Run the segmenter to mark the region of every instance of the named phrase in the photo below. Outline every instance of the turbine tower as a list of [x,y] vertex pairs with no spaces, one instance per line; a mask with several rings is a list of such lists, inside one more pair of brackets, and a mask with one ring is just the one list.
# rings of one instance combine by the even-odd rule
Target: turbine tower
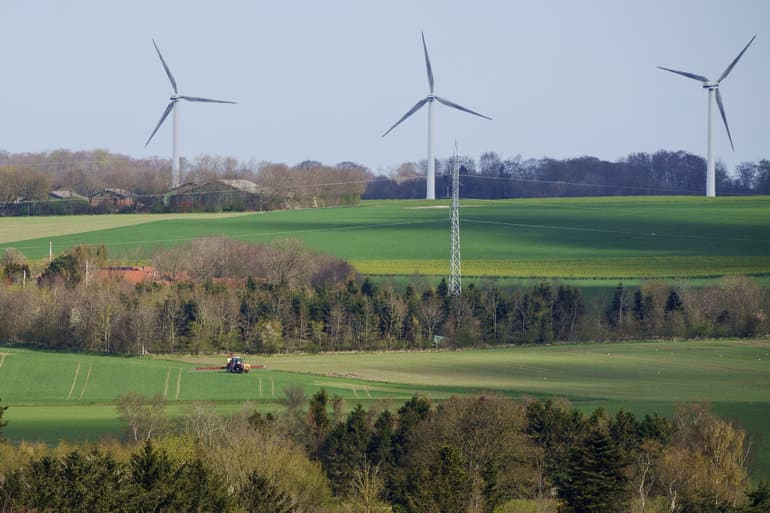
[[455,144],[452,169],[452,194],[450,220],[451,228],[450,261],[449,294],[453,296],[459,296],[461,293],[461,262],[460,243],[459,220],[459,153],[456,141]]
[[715,173],[715,155],[713,143],[713,108],[715,101],[719,109],[732,149],[735,150],[727,121],[724,107],[719,88],[720,83],[725,79],[749,47],[756,37],[756,34],[724,71],[720,77],[716,80],[711,80],[704,76],[688,72],[676,70],[659,66],[657,68],[699,81],[703,84],[702,87],[708,91],[707,163],[706,186],[706,197],[716,197],[715,182],[716,182]]
[[173,89],[173,93],[170,98],[170,102],[167,106],[158,123],[145,144],[145,148],[173,109],[173,128],[172,151],[172,188],[178,187],[181,183],[181,175],[179,157],[179,138],[178,134],[179,122],[179,101],[184,100],[192,102],[201,102],[233,104],[237,102],[179,95],[177,84],[154,39],[153,43]]
[[435,164],[433,150],[433,111],[432,107],[434,100],[449,107],[487,119],[493,119],[473,111],[434,94],[434,78],[425,41],[424,34],[421,33],[428,79],[429,91],[428,96],[416,103],[404,116],[382,135],[383,138],[397,126],[421,108],[423,105],[428,104],[428,155],[427,184],[426,199],[431,200],[435,199]]

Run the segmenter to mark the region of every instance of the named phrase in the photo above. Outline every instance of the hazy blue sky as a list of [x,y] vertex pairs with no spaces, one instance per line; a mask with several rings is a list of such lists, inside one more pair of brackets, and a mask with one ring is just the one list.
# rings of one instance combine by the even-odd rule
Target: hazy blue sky
[[437,94],[494,118],[491,122],[436,105],[436,156],[447,157],[456,138],[463,153],[476,158],[489,149],[506,156],[563,158],[588,154],[613,161],[631,152],[678,148],[705,156],[707,95],[697,82],[655,69],[658,64],[716,78],[755,33],[759,37],[720,88],[736,147],[733,153],[720,121],[716,133],[717,154],[730,168],[742,161],[770,157],[770,30],[770,0],[442,1],[252,1],[134,0],[119,2],[100,0],[1,0],[0,5],[0,45],[3,61],[0,91],[0,149],[12,152],[102,148],[138,157],[171,154],[171,118],[145,150],[144,143],[164,109],[171,89],[150,41],[155,37],[184,95],[238,100],[240,105],[182,104],[181,155],[191,158],[204,153],[293,164],[308,158],[330,164],[349,159],[385,171],[404,161],[425,159],[427,111],[421,111],[384,138],[379,136],[428,91],[419,31],[424,30],[435,74]]

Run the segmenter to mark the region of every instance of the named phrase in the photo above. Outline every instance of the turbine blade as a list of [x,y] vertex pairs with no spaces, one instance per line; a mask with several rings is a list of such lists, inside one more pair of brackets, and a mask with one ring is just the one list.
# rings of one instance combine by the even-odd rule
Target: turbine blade
[[389,133],[397,126],[414,113],[421,108],[424,104],[428,102],[428,98],[419,101],[403,116],[389,129],[381,136],[384,137]]
[[147,146],[164,121],[167,117],[174,107],[174,103],[173,101],[169,103],[161,117],[160,120],[153,131],[145,144],[145,148]]
[[199,97],[182,96],[178,96],[178,98],[193,102],[206,102],[217,103],[232,104],[236,104],[237,102],[221,100],[211,99]]
[[708,78],[703,76],[683,71],[680,71],[659,66],[657,68],[667,71],[687,77],[704,83],[708,82]]
[[743,49],[738,55],[725,70],[717,81],[717,82],[721,82],[731,71],[749,47],[756,37],[756,34],[747,44]]
[[430,92],[431,96],[434,91],[434,79],[431,65],[424,36],[425,35],[421,32],[423,46],[427,72]]
[[178,94],[177,85],[175,80],[171,72],[160,51],[154,39],[153,38],[153,43],[161,61],[167,75],[172,85],[175,94]]
[[450,101],[437,96],[434,96],[436,100],[445,105],[468,113],[490,120],[492,120],[492,118],[468,109]]
[[734,152],[734,147],[732,139],[725,112],[724,107],[719,89],[717,87],[716,92],[716,99],[720,112],[722,118],[727,132],[727,134],[731,144],[731,147]]

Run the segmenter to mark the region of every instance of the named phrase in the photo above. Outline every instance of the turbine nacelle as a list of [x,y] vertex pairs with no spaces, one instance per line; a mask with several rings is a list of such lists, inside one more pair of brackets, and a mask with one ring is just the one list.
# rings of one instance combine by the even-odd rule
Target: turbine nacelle
[[704,82],[702,87],[705,89],[709,90],[718,88],[720,82],[716,81],[710,81],[708,82]]

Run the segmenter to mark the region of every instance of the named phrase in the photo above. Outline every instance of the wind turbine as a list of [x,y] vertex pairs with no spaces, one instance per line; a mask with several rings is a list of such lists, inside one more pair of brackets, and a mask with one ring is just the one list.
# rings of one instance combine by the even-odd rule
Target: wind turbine
[[726,78],[757,36],[755,35],[724,71],[720,77],[716,80],[711,80],[706,77],[688,72],[676,70],[659,66],[657,68],[693,79],[701,82],[703,88],[708,90],[708,107],[707,160],[706,193],[706,197],[715,197],[716,193],[715,188],[715,158],[713,142],[713,124],[712,120],[713,106],[716,100],[732,149],[735,150],[727,121],[724,107],[719,88],[720,83]]
[[172,188],[179,186],[181,182],[181,177],[178,148],[179,148],[178,128],[179,122],[179,101],[184,100],[192,102],[201,102],[233,104],[237,102],[179,95],[177,84],[154,39],[153,44],[157,52],[164,69],[169,79],[173,89],[173,94],[170,98],[170,102],[163,113],[158,123],[145,144],[145,148],[173,109],[173,131],[172,154]]
[[383,138],[397,126],[417,111],[427,103],[428,105],[428,162],[426,199],[431,200],[435,199],[435,166],[433,150],[433,112],[432,107],[434,100],[449,107],[487,119],[493,119],[473,111],[434,94],[434,79],[425,40],[423,32],[421,33],[428,79],[429,88],[429,92],[428,96],[416,103],[404,116],[382,135]]

